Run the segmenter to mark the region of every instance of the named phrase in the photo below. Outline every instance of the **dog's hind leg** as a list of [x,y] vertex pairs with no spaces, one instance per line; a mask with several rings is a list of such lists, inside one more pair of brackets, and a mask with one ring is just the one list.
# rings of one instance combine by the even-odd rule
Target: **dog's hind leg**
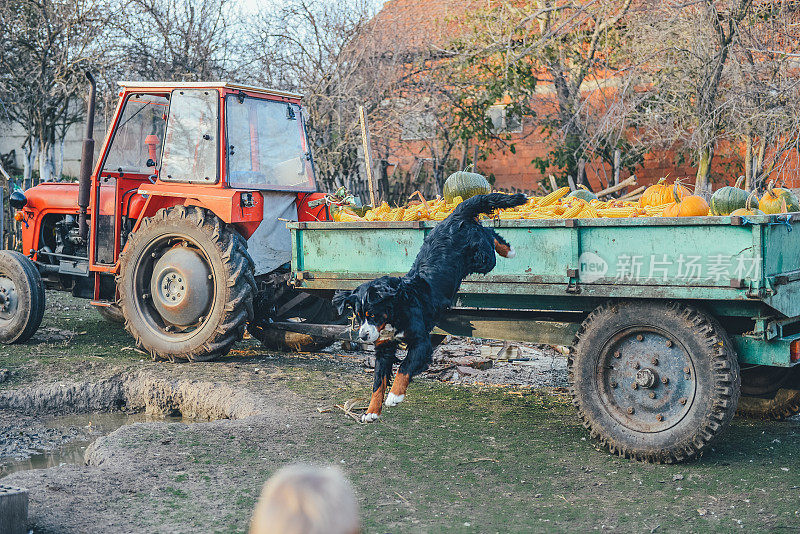
[[431,344],[429,335],[423,335],[420,342],[409,347],[407,357],[404,359],[399,368],[390,392],[386,399],[385,406],[395,406],[404,400],[408,386],[412,378],[427,369],[432,360],[433,348]]
[[362,415],[362,422],[374,422],[379,418],[381,411],[389,379],[391,376],[393,365],[397,360],[395,356],[397,346],[397,342],[386,342],[376,346],[376,354],[374,376],[373,391],[368,409],[366,413]]
[[512,245],[510,244],[501,236],[495,231],[489,228],[486,229],[493,235],[494,241],[494,247],[497,254],[503,257],[507,258],[511,258],[515,257],[516,253]]

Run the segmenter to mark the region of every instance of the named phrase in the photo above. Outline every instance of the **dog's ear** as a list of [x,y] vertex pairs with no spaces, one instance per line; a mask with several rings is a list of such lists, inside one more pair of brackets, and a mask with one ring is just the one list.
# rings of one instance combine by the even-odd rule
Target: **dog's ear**
[[357,297],[353,291],[345,290],[341,290],[336,292],[332,300],[332,302],[340,315],[345,315],[348,306],[354,310],[357,302]]
[[374,281],[370,286],[368,290],[368,299],[370,303],[374,303],[380,301],[393,298],[397,295],[398,290],[401,284],[401,278],[385,276]]

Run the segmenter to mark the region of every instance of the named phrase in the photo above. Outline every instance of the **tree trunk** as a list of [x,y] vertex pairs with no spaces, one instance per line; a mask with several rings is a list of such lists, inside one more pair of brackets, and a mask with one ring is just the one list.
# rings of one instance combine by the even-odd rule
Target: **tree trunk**
[[744,186],[745,190],[750,191],[753,181],[753,169],[752,146],[753,142],[752,135],[748,135],[746,138],[745,170],[745,182]]
[[39,160],[39,182],[47,182],[52,181],[55,171],[55,162],[54,143],[49,139],[45,141],[40,141]]
[[708,190],[709,186],[710,169],[714,153],[711,146],[700,149],[699,156],[698,168],[696,177],[695,192],[696,193],[702,192]]
[[60,180],[63,175],[64,158],[65,142],[65,137],[62,137],[58,142],[58,151],[55,163],[55,176],[56,180]]
[[754,182],[757,187],[767,181],[769,173],[764,174],[764,161],[767,141],[766,136],[762,136],[759,143],[758,150],[755,156],[755,159],[753,175]]
[[23,169],[23,189],[27,190],[33,185],[32,180],[34,164],[37,158],[38,146],[38,141],[34,139],[30,139],[23,147],[24,154]]

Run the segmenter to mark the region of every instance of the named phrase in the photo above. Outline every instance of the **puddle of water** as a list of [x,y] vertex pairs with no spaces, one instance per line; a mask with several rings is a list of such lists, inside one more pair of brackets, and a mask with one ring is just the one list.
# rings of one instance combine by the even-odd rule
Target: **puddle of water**
[[72,414],[68,415],[43,418],[42,423],[47,429],[60,429],[66,431],[79,430],[78,438],[48,450],[39,450],[28,458],[18,459],[8,457],[0,458],[0,478],[18,471],[47,468],[65,464],[83,465],[86,448],[96,439],[113,431],[123,426],[139,422],[153,422],[190,423],[194,421],[177,416],[157,416],[140,413],[129,414],[118,412],[106,413]]

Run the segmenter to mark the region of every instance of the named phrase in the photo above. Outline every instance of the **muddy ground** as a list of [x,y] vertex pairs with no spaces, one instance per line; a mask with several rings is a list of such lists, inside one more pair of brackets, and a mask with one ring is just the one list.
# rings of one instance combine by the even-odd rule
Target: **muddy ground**
[[[482,346],[460,340],[444,346],[429,378],[415,381],[405,402],[387,410],[377,424],[361,425],[330,406],[368,395],[371,381],[368,352],[334,349],[324,354],[292,355],[265,351],[253,342],[242,342],[231,355],[218,362],[183,365],[152,362],[134,350],[122,328],[105,322],[81,301],[51,292],[43,330],[27,345],[0,348],[0,367],[9,371],[0,388],[0,451],[11,455],[73,439],[70,428],[48,429],[49,418],[58,413],[114,410],[183,416],[194,423],[145,422],[127,425],[95,441],[86,451],[86,465],[68,465],[14,473],[0,482],[29,489],[31,529],[38,532],[240,532],[244,530],[264,479],[284,464],[298,462],[339,465],[356,485],[365,532],[512,532],[608,530],[644,532],[758,530],[800,531],[800,420],[768,423],[737,419],[715,448],[699,461],[675,466],[646,465],[601,453],[577,421],[564,393],[564,363],[556,351],[541,347],[521,347],[516,364],[493,361],[491,369],[474,373],[451,365],[454,358],[488,356]],[[76,436],[87,429],[75,427]]]

